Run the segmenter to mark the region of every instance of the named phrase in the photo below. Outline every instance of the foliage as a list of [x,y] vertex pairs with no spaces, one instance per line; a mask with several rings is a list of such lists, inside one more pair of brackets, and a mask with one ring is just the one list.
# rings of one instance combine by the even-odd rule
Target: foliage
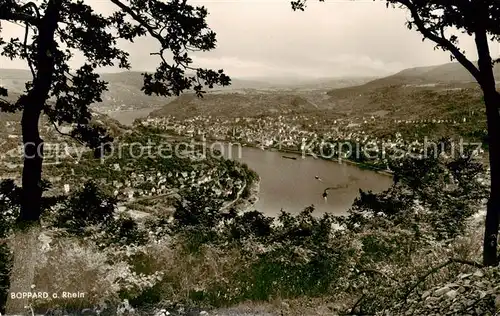
[[[129,54],[118,47],[119,40],[133,41],[139,37],[148,35],[158,41],[160,62],[154,74],[144,73],[143,91],[148,95],[171,96],[180,94],[184,91],[193,88],[198,96],[202,96],[204,84],[212,89],[214,85],[230,85],[230,78],[221,71],[190,67],[193,62],[188,53],[195,51],[209,51],[216,47],[215,33],[209,29],[206,20],[208,13],[205,8],[192,6],[183,1],[133,0],[129,1],[109,0],[115,10],[108,17],[95,12],[92,7],[83,1],[61,0],[47,0],[22,4],[17,1],[9,0],[0,2],[0,21],[22,23],[25,27],[24,40],[17,37],[5,40],[0,36],[0,54],[11,59],[22,59],[26,61],[34,79],[26,83],[26,90],[14,104],[0,97],[0,109],[4,112],[23,111],[22,120],[23,141],[25,154],[24,159],[22,199],[19,219],[39,221],[42,211],[42,195],[45,188],[40,186],[41,180],[43,153],[43,142],[39,134],[39,121],[41,114],[45,114],[49,122],[60,132],[58,126],[69,125],[73,128],[69,135],[93,149],[95,157],[101,158],[111,138],[104,127],[91,124],[92,115],[89,106],[102,101],[102,93],[107,90],[107,83],[101,80],[95,69],[117,65],[121,69],[130,69]],[[56,221],[72,233],[83,234],[83,229],[79,225],[93,225],[109,222],[115,203],[111,199],[97,195],[96,187],[86,186],[80,197],[72,199],[64,205]],[[70,64],[76,51],[84,55],[84,64],[78,69],[71,69]],[[0,86],[0,96],[8,98],[8,90]],[[84,207],[89,207],[94,213],[86,215]],[[120,227],[126,228],[131,222],[122,221]],[[172,60],[168,62],[165,52],[170,52]]]
[[426,230],[426,235],[438,240],[446,240],[460,235],[466,227],[466,222],[477,210],[487,197],[488,190],[484,183],[485,168],[475,157],[471,150],[466,148],[464,152],[450,146],[451,142],[447,140],[443,140],[434,147],[430,144],[420,155],[389,161],[390,167],[394,172],[394,184],[387,190],[378,194],[360,191],[360,196],[356,199],[345,223],[349,229],[361,230],[365,223],[372,223],[377,220],[380,225],[398,225],[413,230],[417,236]]
[[0,183],[0,313],[3,313],[8,294],[9,284],[9,275],[11,268],[11,264],[12,264],[10,251],[5,242],[6,238],[10,234],[17,214],[15,212],[17,211],[16,206],[18,206],[19,192],[19,188],[10,180],[5,180]]
[[447,283],[437,285],[423,292],[419,293],[415,292],[404,302],[398,302],[386,310],[379,313],[379,315],[409,315],[413,314],[430,315],[496,315],[500,307],[498,303],[498,283],[499,273],[498,268],[482,269],[478,268],[467,273],[460,273]]
[[[142,90],[146,95],[170,96],[179,95],[186,90],[193,89],[200,98],[204,92],[203,86],[230,85],[230,78],[221,70],[214,70],[192,67],[193,61],[188,55],[194,51],[209,51],[216,47],[215,33],[209,29],[206,20],[208,13],[204,7],[194,7],[183,1],[174,0],[165,2],[155,0],[141,1],[110,0],[113,9],[110,15],[97,14],[92,7],[82,1],[64,0],[47,0],[22,4],[10,0],[0,3],[0,21],[5,21],[25,24],[24,40],[17,37],[4,40],[0,37],[0,54],[9,58],[26,60],[34,80],[26,82],[26,90],[14,103],[2,98],[0,102],[0,110],[7,112],[23,111],[22,128],[24,145],[23,196],[19,218],[26,221],[39,221],[41,214],[41,200],[43,192],[39,186],[42,171],[43,151],[43,141],[40,137],[39,121],[42,114],[60,134],[72,137],[93,150],[95,158],[101,158],[110,148],[109,144],[113,139],[108,132],[108,128],[100,124],[92,124],[91,104],[102,102],[102,95],[107,89],[107,85],[95,71],[100,68],[117,66],[123,69],[130,69],[129,54],[118,47],[119,40],[134,41],[137,37],[150,36],[159,43],[159,65],[154,73],[145,73]],[[83,66],[72,70],[70,65],[74,56],[79,51],[84,57]],[[70,127],[72,132],[64,133],[58,128],[64,125]],[[1,86],[0,95],[8,97],[8,90]],[[171,60],[167,60],[167,51]]]
[[220,211],[222,203],[215,198],[215,193],[211,187],[201,186],[190,189],[181,199],[175,202],[175,210],[171,227],[174,234],[178,234],[185,238],[186,245],[188,252],[197,252],[203,244],[217,241],[217,226],[224,216]]
[[271,230],[269,237],[261,241],[265,251],[259,253],[247,272],[242,275],[242,281],[246,286],[247,292],[243,294],[243,298],[257,300],[266,300],[276,296],[284,297],[311,296],[317,296],[329,291],[334,283],[339,281],[349,265],[350,259],[346,257],[349,252],[350,243],[346,243],[343,238],[336,238],[331,226],[335,220],[326,214],[319,218],[312,215],[314,208],[310,206],[296,216],[283,212],[272,226],[265,230]]
[[5,312],[4,309],[8,296],[8,291],[10,283],[9,280],[9,274],[12,267],[12,263],[11,254],[7,246],[3,242],[0,246],[0,311],[1,313]]
[[116,218],[115,218],[106,225],[105,226],[104,235],[99,239],[100,247],[120,246],[121,245],[131,246],[131,247],[143,245],[148,241],[148,237],[147,232],[139,227],[136,220],[135,220],[128,215],[121,214]]
[[[394,171],[394,184],[386,191],[378,193],[360,191],[360,196],[355,201],[347,217],[341,219],[341,223],[362,244],[356,270],[371,274],[371,278],[355,275],[352,282],[365,289],[356,305],[356,312],[367,314],[378,312],[405,299],[407,290],[415,276],[433,268],[432,263],[441,261],[454,252],[461,238],[468,229],[478,229],[469,227],[471,218],[482,206],[487,196],[487,189],[483,183],[485,174],[484,167],[467,152],[458,154],[448,146],[449,142],[443,141],[435,148],[427,148],[425,153],[420,156],[410,156],[390,162],[391,167]],[[462,271],[459,267],[451,268],[448,272],[439,275],[446,281],[458,271]],[[468,260],[469,254],[463,256]]]
[[228,222],[226,227],[227,237],[231,242],[243,242],[248,239],[257,240],[269,237],[273,231],[272,229],[273,217],[267,217],[260,212],[256,211],[250,211],[244,213],[239,216],[235,213],[231,213],[232,220]]
[[[22,191],[20,187],[19,188],[11,178],[0,182],[0,312],[2,312],[6,302],[9,284],[9,277],[12,266],[12,255],[7,242],[8,238],[12,235],[16,227],[15,223],[19,213],[22,197],[21,193]],[[42,211],[47,212],[62,199],[58,196],[49,196],[42,199]],[[51,186],[48,181],[42,181],[42,190],[47,191]]]
[[[248,300],[268,300],[276,297],[285,298],[310,297],[339,293],[363,293],[355,309],[363,313],[378,312],[402,299],[416,274],[431,268],[434,261],[459,251],[460,238],[465,232],[471,217],[481,206],[486,194],[486,187],[479,181],[485,172],[481,164],[473,159],[470,152],[452,156],[447,141],[443,140],[434,152],[430,147],[423,156],[409,156],[389,162],[395,174],[394,186],[383,192],[377,193],[361,191],[348,215],[343,217],[313,216],[313,206],[296,215],[284,212],[277,218],[270,218],[257,211],[239,214],[234,211],[219,213],[210,208],[197,209],[194,205],[208,205],[207,196],[201,193],[191,195],[190,207],[180,204],[176,219],[178,227],[166,233],[176,238],[181,231],[183,237],[175,240],[182,245],[196,240],[196,256],[202,260],[213,246],[225,254],[233,253],[240,264],[222,280],[209,279],[202,288],[191,292],[189,300],[216,305],[233,303]],[[447,274],[441,275],[444,281],[461,268],[450,267]],[[469,258],[469,253],[461,253],[460,257]],[[186,224],[190,229],[181,229]]]
[[5,238],[11,234],[12,230],[13,224],[18,215],[21,195],[21,189],[13,182],[15,181],[8,179],[10,180],[4,180],[0,182],[0,210],[1,214],[0,227],[0,238]]
[[[396,177],[394,185],[383,193],[362,192],[346,217],[314,214],[313,206],[296,215],[283,212],[276,218],[268,217],[257,211],[238,213],[234,209],[224,210],[223,203],[208,186],[193,186],[180,195],[173,215],[154,218],[144,227],[124,213],[116,212],[116,199],[90,182],[54,206],[45,215],[58,230],[62,229],[68,233],[63,239],[84,235],[84,239],[68,239],[73,246],[54,244],[42,263],[39,278],[56,269],[82,269],[86,271],[63,272],[65,276],[71,275],[74,281],[82,277],[108,274],[113,275],[98,282],[87,280],[82,285],[89,289],[110,288],[107,298],[126,300],[135,308],[160,304],[166,299],[191,305],[219,306],[252,300],[297,299],[334,296],[347,302],[345,308],[360,313],[369,314],[400,309],[409,289],[433,266],[451,256],[469,260],[477,258],[472,245],[463,245],[464,240],[478,241],[464,235],[469,217],[479,208],[485,189],[475,180],[484,172],[474,161],[464,158],[428,155],[424,157],[408,157],[390,163]],[[414,288],[408,299],[420,309],[418,294],[451,282],[456,275],[470,271],[458,265],[450,265]],[[70,281],[60,279],[49,287],[68,287]],[[474,283],[473,295],[464,294],[464,300],[470,300],[480,287]],[[438,216],[449,207],[461,211]],[[450,174],[456,186],[450,186]],[[463,199],[453,199],[454,194],[460,195]],[[11,192],[15,186],[4,185]],[[460,209],[464,205],[470,205],[470,209]],[[418,202],[425,198],[429,203]],[[89,303],[96,304],[93,297]]]
[[[449,52],[451,61],[456,60],[468,71],[479,85],[483,93],[487,119],[489,159],[491,166],[491,186],[494,191],[500,181],[500,173],[495,173],[500,163],[500,150],[497,146],[500,135],[500,115],[497,110],[497,105],[500,100],[500,94],[497,90],[493,69],[494,64],[500,62],[500,58],[493,59],[489,47],[489,41],[500,42],[500,13],[498,1],[494,0],[476,1],[421,1],[399,0],[386,0],[386,6],[399,7],[407,10],[409,14],[406,26],[410,29],[414,28],[423,35],[423,40],[428,39],[435,43],[435,49],[439,49]],[[499,219],[497,215],[500,202],[497,198],[497,192],[491,192],[487,206],[487,215],[485,223],[483,262],[490,266],[498,265],[498,247]],[[474,37],[476,51],[478,58],[477,63],[470,60],[459,45],[458,32]],[[307,0],[292,0],[291,4],[293,10],[304,10]],[[458,222],[451,226],[461,226]]]
[[80,191],[78,191],[67,198],[63,205],[60,206],[55,213],[54,226],[66,229],[71,234],[82,236],[87,235],[86,228],[94,226],[99,226],[106,227],[113,219],[113,215],[116,205],[116,199],[99,190],[96,184],[88,181]]
[[[0,20],[25,22],[27,35],[31,29],[36,29],[31,39],[26,42],[19,38],[14,38],[7,41],[0,41],[3,55],[12,59],[17,58],[27,60],[35,75],[42,74],[39,70],[41,66],[37,53],[40,31],[47,27],[41,23],[55,18],[54,43],[48,43],[54,60],[53,73],[50,78],[43,78],[51,83],[49,96],[58,98],[56,104],[46,104],[43,110],[54,123],[77,123],[74,135],[86,140],[96,139],[102,133],[92,134],[87,126],[91,117],[88,106],[94,102],[101,102],[101,93],[107,89],[107,84],[99,79],[99,75],[93,71],[99,67],[116,65],[121,68],[130,69],[129,54],[117,46],[117,39],[130,41],[143,36],[150,36],[160,43],[160,64],[153,74],[144,74],[144,92],[149,95],[154,94],[165,96],[176,95],[187,89],[193,88],[198,93],[204,93],[202,88],[204,84],[211,88],[217,84],[227,85],[231,81],[221,70],[217,71],[191,68],[192,60],[187,53],[198,50],[207,51],[215,48],[215,33],[209,29],[206,23],[207,11],[204,7],[195,7],[179,1],[131,1],[109,0],[115,10],[110,14],[105,16],[94,11],[92,7],[80,1],[63,0],[51,1],[46,0],[39,4],[30,3],[23,6],[11,1],[3,2],[0,7]],[[86,59],[86,63],[74,72],[69,66],[74,50],[81,51]],[[14,105],[21,110],[24,106],[25,95]],[[36,87],[33,82],[27,85],[27,95]],[[172,52],[172,62],[167,61],[165,52]],[[59,11],[58,15],[49,15],[51,9]],[[195,71],[194,75],[186,74],[186,70]]]

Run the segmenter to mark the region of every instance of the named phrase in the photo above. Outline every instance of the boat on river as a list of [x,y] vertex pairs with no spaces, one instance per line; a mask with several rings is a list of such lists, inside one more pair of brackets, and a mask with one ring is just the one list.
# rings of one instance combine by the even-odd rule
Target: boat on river
[[297,160],[297,157],[288,156],[284,156],[283,154],[282,158],[288,159]]

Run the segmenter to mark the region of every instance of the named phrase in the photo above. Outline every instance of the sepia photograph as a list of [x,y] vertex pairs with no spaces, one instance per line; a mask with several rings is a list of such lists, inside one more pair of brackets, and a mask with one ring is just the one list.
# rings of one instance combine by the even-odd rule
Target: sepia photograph
[[0,0],[0,316],[23,316],[368,316],[500,316],[500,82],[500,0]]

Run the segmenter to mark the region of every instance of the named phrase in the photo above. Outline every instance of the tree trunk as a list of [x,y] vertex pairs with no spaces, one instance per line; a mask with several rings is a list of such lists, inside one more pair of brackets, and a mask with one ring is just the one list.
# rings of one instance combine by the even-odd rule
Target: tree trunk
[[40,226],[34,225],[27,229],[16,232],[14,238],[9,244],[14,253],[13,260],[13,268],[9,279],[10,283],[6,306],[5,310],[7,315],[25,315],[27,311],[28,311],[25,306],[30,306],[30,301],[26,298],[11,298],[13,294],[19,293],[19,294],[36,291],[36,288],[32,290],[31,285],[33,284],[35,276],[35,263],[38,253],[38,237],[40,233]]
[[486,29],[483,23],[488,17],[488,8],[483,4],[479,2],[477,10],[479,18],[475,33],[475,41],[478,54],[478,64],[480,75],[479,83],[483,91],[486,110],[488,134],[489,155],[491,182],[490,193],[487,205],[483,251],[483,264],[487,266],[493,266],[498,264],[497,253],[499,223],[500,217],[500,115],[499,111],[500,107],[500,96],[496,89],[496,84],[493,72],[493,66],[488,44]]
[[38,243],[38,238],[40,231],[40,227],[39,220],[41,212],[41,199],[42,197],[41,178],[43,155],[43,142],[39,136],[38,125],[40,111],[33,111],[41,104],[27,102],[23,112],[22,123],[22,127],[24,151],[24,163],[22,179],[23,196],[21,203],[21,211],[17,221],[18,226],[13,240],[10,246],[14,253],[13,260],[13,266],[10,277],[9,295],[6,304],[6,314],[18,314],[25,311],[25,307],[30,305],[27,299],[12,299],[12,293],[22,293],[30,292],[35,276],[35,262],[37,257]]
[[29,306],[29,302],[25,299],[12,299],[12,293],[31,292],[35,274],[35,263],[37,256],[38,244],[37,240],[40,232],[40,223],[42,192],[41,182],[43,155],[43,142],[39,134],[39,121],[41,113],[50,92],[55,65],[53,56],[56,45],[55,38],[55,33],[59,19],[62,0],[50,0],[38,27],[39,35],[36,42],[37,53],[34,65],[37,71],[32,88],[20,101],[23,106],[22,127],[24,154],[24,162],[22,178],[22,193],[21,210],[17,222],[18,226],[12,243],[13,257],[13,265],[10,277],[9,295],[6,305],[6,311],[7,315],[25,313],[25,306]]
[[19,223],[35,222],[39,220],[41,213],[41,200],[42,194],[41,179],[43,156],[43,141],[40,137],[38,129],[38,124],[40,115],[40,111],[32,110],[31,107],[35,110],[37,106],[40,106],[39,102],[30,103],[27,109],[24,110],[22,120],[22,126],[24,153],[24,161],[22,179],[23,197],[20,215],[18,219]]
[[497,254],[498,234],[500,215],[500,116],[498,110],[498,105],[500,105],[500,96],[496,93],[485,94],[485,100],[487,116],[488,134],[489,155],[491,182],[490,194],[488,199],[485,226],[484,242],[483,247],[483,264],[487,266],[493,266],[498,264]]

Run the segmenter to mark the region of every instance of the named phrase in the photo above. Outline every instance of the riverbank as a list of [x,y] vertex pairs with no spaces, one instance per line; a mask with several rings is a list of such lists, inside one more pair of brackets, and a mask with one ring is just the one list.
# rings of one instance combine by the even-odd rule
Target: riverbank
[[[301,152],[301,151],[289,149],[283,149],[269,148],[263,150],[268,150],[276,152],[285,153],[289,153],[296,154],[301,156],[303,155],[312,157],[316,157],[323,160],[328,161],[335,162],[340,164],[345,163],[355,166],[361,169],[368,170],[378,173],[382,175],[393,177],[393,173],[388,170],[382,170],[379,168],[370,164],[356,162],[348,159],[333,159],[314,155]],[[249,147],[258,148],[257,146],[247,145],[245,146]]]
[[345,163],[352,165],[364,170],[369,170],[385,176],[393,177],[392,171],[382,169],[371,164],[366,163],[362,163],[347,159],[334,159],[323,157],[319,155],[315,155],[311,153],[306,153],[298,150],[292,149],[283,148],[265,147],[260,147],[256,144],[244,143],[233,143],[229,140],[215,139],[209,138],[203,139],[199,139],[191,138],[187,136],[175,135],[166,134],[167,137],[177,140],[184,140],[188,139],[211,143],[219,142],[223,142],[229,144],[240,145],[245,147],[254,148],[275,152],[284,153],[284,154],[289,153],[298,155],[302,157],[305,156],[315,157],[327,161],[335,162],[340,164]]
[[251,184],[249,188],[249,196],[246,198],[242,198],[235,206],[236,209],[242,211],[240,212],[245,212],[252,211],[255,206],[259,201],[260,183],[260,179],[258,179]]
[[[336,214],[345,214],[359,194],[359,188],[366,191],[381,192],[389,188],[392,183],[392,178],[370,170],[365,170],[354,164],[336,162],[334,164],[326,159],[315,159],[295,153],[286,154],[276,148],[269,148],[265,150],[228,141],[186,137],[173,136],[155,131],[155,135],[160,137],[173,147],[179,144],[203,151],[208,158],[214,154],[212,158],[229,159],[247,165],[249,169],[256,171],[260,176],[260,189],[258,193],[259,198],[249,202],[249,206],[255,203],[254,208],[270,216],[276,216],[283,210],[296,214],[300,212],[305,208],[314,205],[317,214],[329,213]],[[321,196],[327,186],[335,186],[349,182],[349,187],[332,193],[331,197],[327,201]],[[224,201],[224,207],[233,201],[240,187],[229,201]],[[318,181],[314,176],[319,174],[324,181]],[[297,157],[297,159],[287,159],[282,156]],[[242,196],[248,196],[248,188]]]
[[238,211],[245,212],[250,210],[259,200],[260,183],[260,179],[255,181],[250,184],[248,188],[248,192],[249,192],[247,197],[241,197],[248,184],[244,185],[237,194],[237,196],[234,200],[229,202],[221,208],[221,211],[225,211],[231,208],[233,208]]

